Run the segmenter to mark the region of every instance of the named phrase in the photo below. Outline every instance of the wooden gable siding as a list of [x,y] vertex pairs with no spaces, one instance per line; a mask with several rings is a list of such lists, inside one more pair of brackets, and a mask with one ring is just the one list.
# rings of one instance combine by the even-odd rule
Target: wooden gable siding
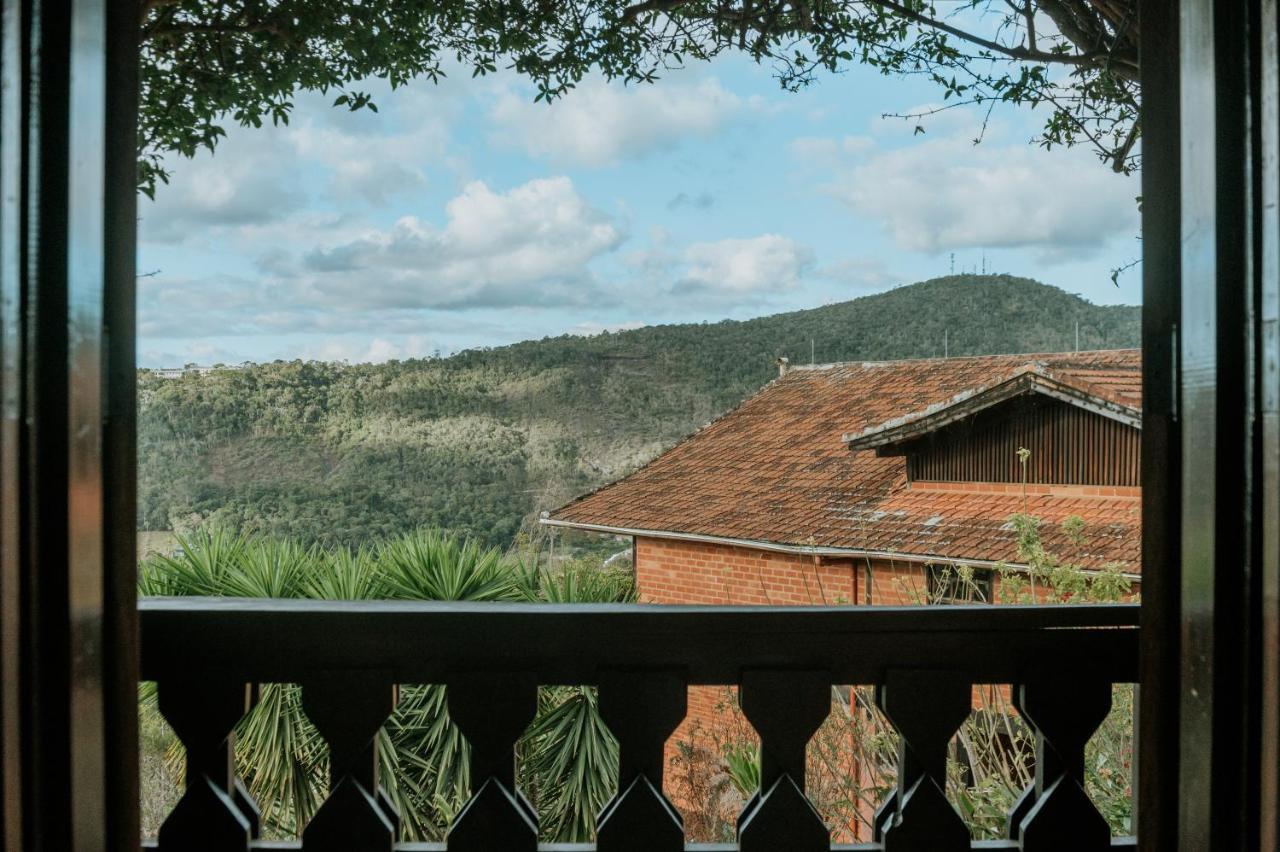
[[1022,482],[1022,473],[1018,455],[1019,447],[1031,450],[1026,472],[1027,483],[1048,484],[1140,486],[1140,430],[1066,403],[1042,397],[1026,397],[978,414],[968,420],[947,427],[906,447],[908,478],[927,481]]

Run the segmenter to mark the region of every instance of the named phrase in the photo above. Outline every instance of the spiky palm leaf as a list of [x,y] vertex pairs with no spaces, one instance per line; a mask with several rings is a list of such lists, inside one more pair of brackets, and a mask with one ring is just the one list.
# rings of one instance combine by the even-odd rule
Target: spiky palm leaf
[[[596,689],[581,687],[553,687],[540,690],[538,714],[520,744],[520,774],[522,787],[529,792],[539,811],[543,836],[547,839],[566,842],[587,842],[593,838],[596,816],[615,793],[619,745],[599,715]],[[605,570],[591,565],[576,565],[556,570],[525,568],[535,599],[553,603],[605,603],[634,602],[637,596],[632,577],[625,572]]]
[[179,552],[174,556],[156,554],[143,561],[139,571],[139,593],[144,596],[219,596],[225,594],[227,574],[236,570],[241,563],[252,540],[245,536],[232,534],[222,530],[200,530],[189,536],[178,536]]
[[434,531],[423,531],[394,539],[377,549],[375,556],[386,597],[415,600],[450,601],[511,601],[525,599],[525,593],[518,572],[498,549],[482,549],[478,544]]
[[[204,531],[181,540],[179,555],[154,557],[141,566],[141,594],[311,598],[341,600],[377,599],[498,601],[605,602],[634,600],[634,589],[627,575],[590,568],[550,572],[520,565],[495,551],[430,530],[406,535],[371,550],[317,551],[288,542]],[[608,801],[617,766],[617,745],[599,717],[593,690],[562,687],[541,692],[538,718],[521,742],[521,779],[537,798],[546,837],[566,841],[590,839],[595,813]],[[402,812],[404,840],[438,839],[467,796],[469,785],[469,746],[448,717],[444,689],[436,684],[402,688],[400,703],[378,738],[382,782]],[[238,726],[236,756],[240,772],[263,807],[264,822],[271,834],[295,835],[324,800],[328,784],[327,747],[302,711],[300,687],[288,684],[264,684],[259,704]],[[153,690],[143,690],[143,712],[155,713]]]
[[531,797],[538,809],[544,838],[567,842],[587,842],[593,838],[596,816],[617,790],[618,743],[599,716],[596,689],[579,687],[557,687],[540,690],[538,715],[520,744],[520,784]]

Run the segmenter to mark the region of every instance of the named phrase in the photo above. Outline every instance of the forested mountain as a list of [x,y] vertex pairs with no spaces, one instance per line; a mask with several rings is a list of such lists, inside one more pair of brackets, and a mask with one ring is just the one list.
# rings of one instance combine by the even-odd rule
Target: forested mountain
[[294,361],[167,379],[145,370],[139,372],[139,529],[181,529],[211,523],[323,542],[355,543],[420,526],[452,528],[495,544],[506,544],[535,513],[625,473],[741,400],[776,375],[775,357],[786,356],[794,363],[819,362],[941,356],[945,334],[951,355],[1071,350],[1078,325],[1082,350],[1138,346],[1141,308],[1095,306],[1058,288],[1006,276],[952,276],[824,307],[744,321],[658,326],[588,337],[568,335],[434,359],[355,365]]

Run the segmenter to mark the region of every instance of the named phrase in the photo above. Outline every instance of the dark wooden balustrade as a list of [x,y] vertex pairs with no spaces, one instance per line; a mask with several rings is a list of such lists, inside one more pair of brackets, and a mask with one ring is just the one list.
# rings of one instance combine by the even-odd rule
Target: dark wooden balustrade
[[[847,849],[923,852],[969,849],[1081,852],[1134,845],[1133,838],[1114,839],[1084,791],[1084,745],[1109,711],[1111,684],[1135,682],[1138,664],[1137,606],[822,608],[332,602],[184,598],[141,602],[142,678],[158,682],[161,709],[188,750],[187,790],[153,845],[165,852],[239,852],[250,849],[363,852],[376,850],[673,852],[681,849],[789,852]],[[601,714],[620,743],[618,794],[598,818],[598,844],[537,844],[537,816],[515,785],[513,746],[533,716],[538,685],[598,685]],[[687,686],[737,684],[744,713],[761,737],[761,791],[743,808],[737,844],[684,844],[681,818],[662,792],[662,746],[684,716]],[[394,708],[397,684],[446,683],[451,717],[472,744],[473,795],[442,844],[394,843],[399,816],[377,784],[375,734]],[[258,841],[257,809],[231,769],[231,729],[255,698],[257,683],[302,683],[304,708],[332,749],[332,791],[297,843]],[[901,734],[899,783],[878,812],[876,843],[833,846],[805,794],[805,746],[830,709],[831,684],[875,684],[879,706]],[[944,795],[946,747],[969,712],[973,684],[1013,684],[1015,704],[1037,735],[1036,779],[1010,812],[1008,840],[973,842]]]

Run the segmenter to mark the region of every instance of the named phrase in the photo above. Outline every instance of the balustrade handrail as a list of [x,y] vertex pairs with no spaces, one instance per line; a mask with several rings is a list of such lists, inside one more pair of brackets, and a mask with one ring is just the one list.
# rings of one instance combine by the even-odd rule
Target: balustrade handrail
[[[400,816],[379,786],[376,734],[395,708],[397,684],[445,684],[450,717],[471,744],[472,797],[448,829],[447,852],[532,852],[556,848],[622,852],[684,852],[694,848],[768,852],[829,852],[833,849],[874,849],[889,852],[968,852],[975,849],[1092,852],[1132,844],[1133,839],[1116,840],[1084,790],[1085,745],[1111,708],[1112,685],[1138,679],[1139,608],[1135,605],[883,607],[774,607],[289,600],[230,598],[151,598],[140,601],[141,677],[158,682],[160,709],[187,748],[187,790],[160,832],[160,852],[206,852],[297,847],[260,844],[256,803],[234,775],[232,730],[256,698],[252,683],[300,683],[304,711],[330,746],[331,793],[302,833],[302,852],[386,852],[442,846],[395,844]],[[598,817],[596,845],[561,847],[537,843],[537,814],[516,786],[514,745],[535,715],[538,685],[597,685],[600,715],[619,742],[618,794]],[[760,789],[738,817],[738,844],[686,848],[682,819],[663,793],[664,744],[685,717],[688,685],[737,685],[742,712],[761,738]],[[897,783],[874,817],[874,844],[836,847],[805,795],[806,745],[830,712],[832,684],[875,684],[876,703],[899,733]],[[1010,811],[1007,841],[977,844],[946,797],[948,744],[972,708],[973,684],[1012,684],[1013,702],[1036,735],[1035,779]]]
[[232,671],[248,680],[286,683],[314,671],[375,668],[391,671],[400,683],[431,683],[454,671],[527,671],[542,685],[595,685],[602,669],[680,668],[690,684],[733,684],[749,668],[828,670],[834,683],[875,683],[886,668],[952,669],[965,672],[976,683],[1011,683],[1040,671],[1089,670],[1094,676],[1119,683],[1137,680],[1139,607],[1133,604],[867,607],[841,606],[751,607],[629,604],[572,604],[299,600],[185,597],[145,599],[139,602],[143,679],[151,680],[201,667]]

